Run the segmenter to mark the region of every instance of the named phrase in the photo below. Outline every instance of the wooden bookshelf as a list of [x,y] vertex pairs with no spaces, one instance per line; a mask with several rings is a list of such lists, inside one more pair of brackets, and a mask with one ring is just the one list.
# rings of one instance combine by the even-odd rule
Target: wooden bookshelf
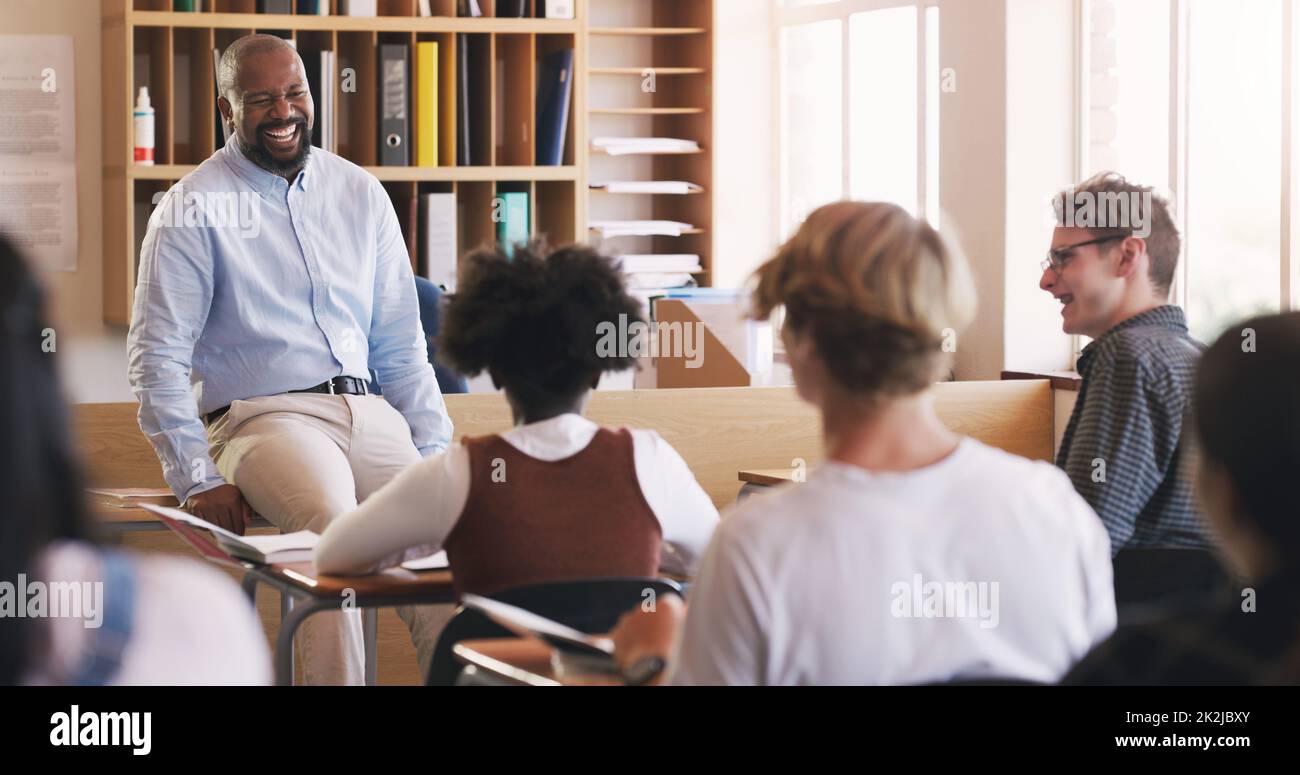
[[[362,166],[384,184],[411,248],[418,244],[417,197],[428,192],[457,194],[459,253],[495,239],[494,198],[504,191],[528,192],[531,232],[558,245],[587,238],[587,184],[586,93],[586,7],[578,7],[576,19],[495,18],[493,0],[480,0],[484,17],[456,18],[456,0],[430,0],[434,16],[419,17],[417,0],[379,0],[376,17],[340,16],[338,0],[328,0],[330,15],[257,14],[257,0],[204,0],[199,12],[172,12],[172,0],[102,0],[102,60],[104,191],[104,319],[112,324],[129,324],[141,244],[155,199],[211,155],[218,146],[211,51],[251,32],[267,32],[294,40],[300,53],[336,52],[336,84],[344,67],[354,68],[357,83],[375,83],[379,43],[406,43],[412,48],[411,93],[420,88],[414,68],[415,43],[438,41],[440,126],[453,127],[445,106],[455,106],[458,48],[463,39],[470,46],[471,76],[485,86],[471,101],[471,139],[480,153],[472,166],[457,166],[454,131],[439,131],[439,167],[378,165],[378,99],[375,88],[334,94],[335,111],[325,116],[318,104],[316,122],[332,122],[338,154]],[[562,165],[537,165],[535,142],[538,74],[543,56],[561,48],[574,48],[574,83]],[[132,111],[138,86],[148,86],[156,113],[155,166],[134,165]],[[410,138],[417,138],[417,115],[410,105]],[[543,0],[528,0],[525,13],[532,17]],[[415,249],[410,257],[416,273],[424,271]]]
[[714,7],[713,0],[583,0],[580,12],[586,41],[580,48],[585,53],[586,139],[604,136],[671,137],[697,141],[700,151],[615,156],[584,144],[586,160],[584,185],[619,180],[681,180],[697,184],[703,191],[690,194],[611,194],[599,189],[587,189],[587,211],[591,220],[673,220],[693,225],[680,236],[607,238],[601,247],[613,253],[690,253],[700,255],[702,271],[695,276],[700,286],[711,286],[713,269],[713,103],[712,94]]
[[[490,210],[498,192],[528,191],[532,231],[557,243],[597,239],[586,226],[593,219],[636,218],[678,220],[695,226],[681,237],[616,238],[601,246],[615,252],[699,253],[704,270],[696,279],[709,286],[712,272],[712,1],[704,0],[578,0],[575,19],[496,18],[494,0],[479,0],[484,17],[456,18],[456,0],[430,0],[434,16],[418,17],[418,0],[379,0],[377,17],[340,16],[334,0],[327,16],[257,14],[257,0],[203,0],[200,12],[172,12],[172,0],[102,0],[102,86],[104,98],[104,316],[107,323],[129,324],[141,243],[154,200],[214,152],[217,145],[211,50],[257,30],[293,38],[301,53],[335,51],[337,68],[354,67],[358,82],[371,83],[376,68],[378,43],[439,41],[439,89],[454,92],[460,41],[471,45],[471,67],[488,87],[471,105],[471,138],[486,153],[480,164],[456,166],[454,138],[440,131],[440,167],[377,165],[377,97],[372,89],[335,97],[335,112],[315,120],[333,122],[337,152],[376,176],[390,196],[410,245],[419,244],[413,203],[424,193],[455,193],[459,204],[458,247],[462,253],[496,237]],[[574,48],[574,86],[562,165],[535,165],[536,85],[540,59],[548,52]],[[667,136],[694,139],[702,146],[698,152],[616,157],[588,148],[592,130],[608,135]],[[157,114],[155,166],[138,166],[132,162],[132,106],[138,86],[148,85]],[[613,179],[681,179],[700,184],[704,191],[690,196],[608,195],[588,190],[589,182]],[[647,95],[639,86],[653,72],[658,91]],[[606,99],[589,105],[594,83]],[[526,13],[533,15],[543,0],[528,0]],[[411,263],[418,273],[423,269],[415,252]],[[523,77],[497,77],[500,69]]]

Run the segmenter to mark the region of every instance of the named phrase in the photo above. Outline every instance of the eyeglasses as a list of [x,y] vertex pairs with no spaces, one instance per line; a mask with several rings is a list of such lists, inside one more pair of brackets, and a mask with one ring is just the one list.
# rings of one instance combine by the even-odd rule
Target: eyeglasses
[[1126,238],[1130,235],[1125,234],[1099,238],[1054,249],[1049,249],[1047,256],[1039,265],[1044,272],[1050,268],[1058,275],[1064,268],[1072,256],[1073,251],[1084,246],[1103,243]]

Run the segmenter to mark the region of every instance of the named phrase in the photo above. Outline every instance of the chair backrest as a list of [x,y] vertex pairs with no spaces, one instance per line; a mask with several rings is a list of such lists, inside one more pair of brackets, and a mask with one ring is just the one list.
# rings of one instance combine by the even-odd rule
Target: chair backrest
[[1186,606],[1212,601],[1231,587],[1232,578],[1213,553],[1207,550],[1170,548],[1144,548],[1120,551],[1114,559],[1114,585],[1117,609],[1121,620],[1131,620]]
[[[491,595],[492,599],[516,606],[588,634],[604,634],[616,625],[621,615],[647,600],[646,590],[651,590],[656,597],[663,594],[683,594],[675,582],[665,579],[624,577],[555,582],[515,588]],[[477,611],[460,607],[444,628],[436,645],[426,682],[429,686],[452,686],[462,669],[452,653],[452,646],[465,640],[514,636],[511,632],[496,624]]]

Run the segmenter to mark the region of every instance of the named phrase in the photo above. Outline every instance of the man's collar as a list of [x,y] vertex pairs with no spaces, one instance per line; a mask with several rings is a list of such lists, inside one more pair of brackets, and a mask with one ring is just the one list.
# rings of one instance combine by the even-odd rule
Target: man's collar
[[[259,166],[246,156],[237,137],[232,135],[222,148],[228,162],[237,175],[254,190],[264,196],[268,196],[275,190],[276,181],[285,179]],[[307,190],[313,164],[313,157],[317,149],[313,148],[308,154],[303,167],[294,180],[303,190]]]
[[1113,326],[1100,337],[1087,345],[1080,354],[1076,368],[1081,374],[1085,374],[1088,365],[1100,344],[1120,331],[1141,326],[1155,326],[1165,328],[1185,334],[1189,331],[1184,310],[1176,305],[1165,304],[1130,317]]

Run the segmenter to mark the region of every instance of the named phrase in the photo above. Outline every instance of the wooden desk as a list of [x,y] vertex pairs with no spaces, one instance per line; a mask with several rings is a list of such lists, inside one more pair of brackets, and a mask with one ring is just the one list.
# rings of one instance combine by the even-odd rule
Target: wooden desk
[[762,469],[742,470],[738,472],[738,477],[741,482],[763,486],[773,486],[796,481],[794,468],[780,468],[778,469]]
[[[106,526],[115,533],[142,531],[164,531],[167,527],[161,522],[156,514],[138,506],[124,507],[115,505],[103,495],[87,491],[86,499],[91,515],[97,523]],[[251,527],[260,528],[268,528],[274,526],[256,513]],[[177,507],[173,497],[172,502],[165,505]]]
[[761,469],[739,470],[738,479],[743,483],[737,495],[737,503],[749,496],[764,492],[775,486],[789,483],[797,482],[795,469],[791,467],[774,469]]
[[276,685],[293,685],[293,636],[307,617],[323,611],[356,608],[362,609],[364,619],[365,685],[374,685],[377,665],[376,656],[377,608],[392,606],[453,603],[455,599],[451,570],[411,571],[399,567],[364,576],[334,576],[318,574],[311,562],[259,565],[241,562],[245,570],[242,586],[250,601],[254,601],[257,584],[262,583],[277,589],[291,602],[285,614],[277,637],[274,655]]
[[264,584],[282,592],[281,621],[274,651],[274,671],[277,685],[287,686],[293,683],[293,637],[307,617],[324,611],[362,608],[365,657],[365,684],[374,685],[377,665],[376,658],[377,608],[389,606],[450,603],[455,601],[451,570],[411,571],[398,567],[363,576],[335,576],[319,574],[311,562],[262,565],[229,557],[205,531],[168,519],[164,524],[206,559],[220,565],[244,571],[241,585],[250,602],[255,604],[257,584]]

